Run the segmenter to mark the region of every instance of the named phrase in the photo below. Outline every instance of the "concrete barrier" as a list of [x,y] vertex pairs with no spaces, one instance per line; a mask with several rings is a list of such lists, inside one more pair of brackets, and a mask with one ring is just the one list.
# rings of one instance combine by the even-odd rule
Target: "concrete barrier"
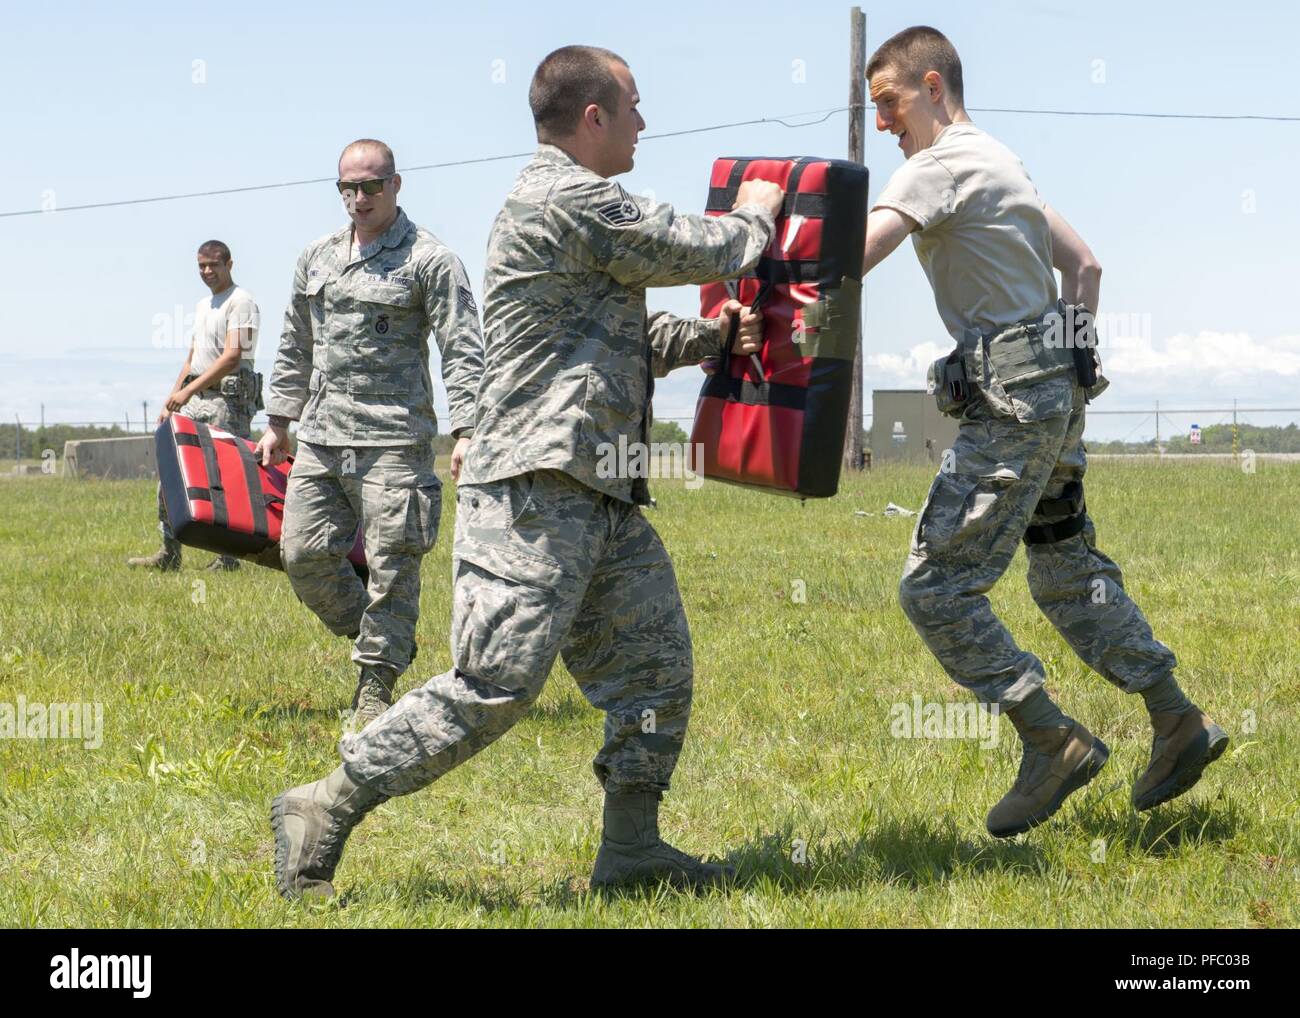
[[65,442],[63,476],[82,478],[92,477],[110,479],[137,478],[157,478],[154,436],[140,436],[70,441]]

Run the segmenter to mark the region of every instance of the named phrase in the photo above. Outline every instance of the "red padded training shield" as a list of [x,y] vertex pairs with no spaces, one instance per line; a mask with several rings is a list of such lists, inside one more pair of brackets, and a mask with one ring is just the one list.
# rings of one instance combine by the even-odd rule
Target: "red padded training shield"
[[752,358],[726,354],[700,391],[691,442],[703,450],[703,474],[708,477],[801,497],[827,497],[836,494],[846,431],[861,302],[861,282],[869,174],[864,166],[843,160],[806,158],[721,158],[714,163],[706,214],[721,215],[731,211],[741,181],[756,178],[776,182],[788,192],[771,243],[754,270],[735,281],[701,287],[701,313],[704,318],[716,318],[724,301],[732,297],[762,310],[765,345],[758,357],[761,373]]
[[[161,423],[155,433],[156,460],[171,532],[184,544],[216,552],[254,559],[264,565],[279,567],[278,545],[281,535],[286,485],[293,458],[275,467],[262,467],[253,442],[174,413]],[[363,537],[360,529],[348,558],[360,574],[365,568]]]

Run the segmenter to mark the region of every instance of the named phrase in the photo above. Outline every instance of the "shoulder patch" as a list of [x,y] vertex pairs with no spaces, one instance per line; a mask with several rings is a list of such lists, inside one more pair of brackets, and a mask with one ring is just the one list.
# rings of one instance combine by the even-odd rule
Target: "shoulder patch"
[[597,211],[601,218],[614,227],[623,227],[633,225],[641,221],[642,215],[640,207],[623,189],[620,185],[616,185],[620,197],[598,207]]
[[457,293],[458,299],[461,305],[467,308],[471,311],[477,313],[477,308],[472,291],[467,286],[457,286]]

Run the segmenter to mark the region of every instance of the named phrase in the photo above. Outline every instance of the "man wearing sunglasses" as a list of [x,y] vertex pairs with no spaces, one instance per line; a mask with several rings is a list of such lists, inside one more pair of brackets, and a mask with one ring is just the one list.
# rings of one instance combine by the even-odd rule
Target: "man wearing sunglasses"
[[[421,559],[435,544],[440,514],[440,483],[435,474],[432,440],[436,432],[428,343],[431,331],[440,351],[455,446],[450,472],[457,478],[474,421],[475,395],[483,365],[478,311],[461,261],[429,232],[412,223],[396,202],[402,183],[388,145],[364,138],[347,146],[340,159],[338,187],[352,225],[310,244],[299,258],[266,406],[271,424],[258,445],[264,465],[283,461],[288,452],[288,423],[298,420],[298,452],[288,482],[281,547],[282,561],[296,594],[335,633],[355,640],[352,658],[360,671],[350,726],[358,730],[388,708],[396,680],[415,656]],[[369,574],[364,584],[346,559],[361,525]]]
[[646,313],[645,287],[707,282],[742,274],[756,264],[770,241],[784,194],[775,184],[751,180],[741,186],[733,213],[716,217],[681,215],[669,206],[629,195],[609,178],[630,170],[642,120],[635,81],[622,58],[592,47],[566,47],[549,55],[536,70],[529,97],[540,143],[494,223],[489,245],[485,289],[487,363],[478,400],[475,430],[458,493],[451,634],[454,667],[409,693],[367,729],[340,742],[344,765],[317,783],[289,790],[273,804],[278,888],[287,896],[334,893],[331,881],[349,832],[375,804],[422,788],[489,745],[524,715],[539,695],[558,656],[590,703],[605,713],[604,742],[592,765],[604,793],[604,830],[590,882],[594,889],[645,881],[695,887],[727,881],[731,867],[697,859],[660,839],[657,808],[682,750],[691,707],[693,666],[689,628],[668,553],[639,508],[650,501],[645,477],[628,470],[610,477],[600,469],[603,449],[645,446],[654,376],[719,355],[733,317],[740,316],[734,350],[742,355],[758,348],[759,315],[744,315],[734,301],[713,321]]

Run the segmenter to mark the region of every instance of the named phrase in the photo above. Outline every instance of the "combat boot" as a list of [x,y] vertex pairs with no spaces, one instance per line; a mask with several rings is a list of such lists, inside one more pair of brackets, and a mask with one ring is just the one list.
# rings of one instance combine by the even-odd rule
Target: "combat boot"
[[1183,794],[1195,785],[1208,765],[1220,757],[1229,744],[1229,735],[1193,705],[1190,710],[1178,712],[1154,712],[1150,714],[1153,728],[1153,746],[1149,765],[1135,783],[1132,795],[1133,806],[1140,811],[1145,811]]
[[328,776],[314,783],[296,787],[276,797],[272,804],[271,823],[275,839],[275,872],[277,888],[282,896],[292,899],[303,895],[329,897],[335,893],[331,882],[349,834],[365,815],[389,797],[365,785],[358,785],[349,778],[344,767],[340,766]]
[[730,865],[705,862],[678,850],[660,839],[658,827],[659,792],[619,794],[606,793],[604,805],[604,828],[591,879],[591,889],[598,891],[625,885],[664,881],[677,888],[699,888],[728,882],[734,879],[736,870]]
[[383,714],[393,702],[393,688],[397,678],[388,669],[366,666],[361,669],[359,682],[352,701],[352,714],[345,728],[345,734],[356,734],[366,727],[369,723]]
[[153,569],[164,572],[169,571],[176,571],[180,570],[181,560],[179,553],[173,553],[164,548],[151,556],[134,557],[126,559],[128,567]]
[[1070,794],[1093,779],[1106,763],[1110,751],[1102,741],[1091,735],[1082,724],[1067,718],[1067,724],[1062,726],[1029,727],[1016,720],[1014,712],[1008,712],[1023,742],[1023,755],[1017,778],[1012,788],[989,812],[986,823],[989,833],[996,837],[1007,837],[1024,832],[1042,823],[1055,813]]

